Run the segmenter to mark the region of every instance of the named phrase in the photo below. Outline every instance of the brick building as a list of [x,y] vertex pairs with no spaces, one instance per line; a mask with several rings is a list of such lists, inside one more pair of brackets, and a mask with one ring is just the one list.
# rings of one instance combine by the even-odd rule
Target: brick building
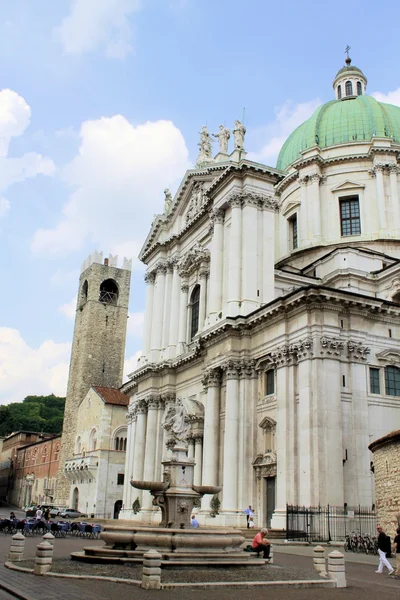
[[392,537],[395,535],[396,528],[400,525],[400,430],[396,430],[376,440],[369,445],[369,448],[374,455],[374,466],[376,498],[376,507],[379,521],[386,533]]
[[32,504],[51,503],[53,499],[56,480],[59,464],[59,458],[61,446],[61,435],[54,435],[17,448],[15,458],[13,464],[13,485],[8,495],[8,501],[12,504],[21,507]]

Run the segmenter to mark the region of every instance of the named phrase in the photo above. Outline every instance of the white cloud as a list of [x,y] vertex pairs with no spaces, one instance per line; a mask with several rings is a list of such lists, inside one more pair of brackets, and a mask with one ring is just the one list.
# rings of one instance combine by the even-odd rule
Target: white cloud
[[373,97],[380,102],[382,102],[400,106],[400,87],[395,90],[391,91],[386,94],[383,93],[378,91],[378,92],[371,93]]
[[47,253],[64,253],[81,248],[86,241],[94,247],[98,246],[113,253],[130,250],[136,254],[148,233],[153,214],[162,211],[164,202],[163,189],[181,177],[189,165],[188,153],[182,133],[169,121],[147,122],[135,127],[120,115],[83,122],[80,132],[81,144],[77,155],[65,169],[64,176],[74,190],[63,209],[61,219],[53,229],[40,229],[35,233],[32,245],[33,251]]
[[74,320],[76,311],[77,300],[77,296],[74,296],[71,300],[71,301],[60,306],[58,310],[63,314],[70,320]]
[[142,350],[137,350],[131,357],[127,358],[125,358],[124,369],[124,381],[128,381],[128,377],[137,367],[137,365],[138,361],[142,354]]
[[0,332],[0,404],[21,401],[27,395],[37,395],[54,393],[56,395],[64,396],[66,392],[71,345],[70,343],[57,343],[51,340],[46,340],[37,348],[30,347],[24,340],[18,330],[5,327],[1,327]]
[[14,138],[23,135],[30,122],[31,110],[25,99],[12,90],[5,89],[0,92],[0,192],[4,190],[14,183],[21,181],[27,178],[34,177],[39,174],[50,175],[54,172],[55,168],[52,160],[34,152],[30,152],[25,154],[20,157],[8,157],[10,141]]
[[307,102],[295,104],[294,105],[289,101],[276,109],[276,116],[275,120],[267,124],[258,134],[262,133],[262,137],[266,140],[260,151],[248,154],[248,159],[256,161],[266,163],[272,166],[276,164],[276,160],[280,150],[289,135],[301,124],[309,118],[321,103],[320,99],[314,99]]
[[4,198],[0,198],[0,218],[4,217],[6,215],[10,208],[10,203],[8,199]]
[[129,313],[128,323],[127,328],[127,334],[132,336],[141,338],[143,333],[144,316],[144,312],[138,312],[134,313]]
[[100,46],[104,48],[105,55],[112,58],[123,58],[133,50],[132,43],[132,26],[129,19],[133,13],[140,9],[141,4],[140,0],[72,0],[70,14],[64,18],[59,27],[55,28],[54,35],[61,43],[65,52],[69,54],[81,54],[94,51]]

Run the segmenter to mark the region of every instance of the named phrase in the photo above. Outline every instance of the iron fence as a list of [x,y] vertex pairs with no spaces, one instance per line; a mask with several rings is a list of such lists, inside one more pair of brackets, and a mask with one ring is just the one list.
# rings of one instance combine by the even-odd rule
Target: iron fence
[[295,541],[320,542],[340,541],[345,539],[346,534],[354,531],[362,535],[371,534],[375,534],[377,523],[377,517],[375,511],[368,508],[359,506],[355,507],[344,506],[344,507],[331,506],[321,507],[311,507],[287,505],[286,520],[286,536],[288,540]]

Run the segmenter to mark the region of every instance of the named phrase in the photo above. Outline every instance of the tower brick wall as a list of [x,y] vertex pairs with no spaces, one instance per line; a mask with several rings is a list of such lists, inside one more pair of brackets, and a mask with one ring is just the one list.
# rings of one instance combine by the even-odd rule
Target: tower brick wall
[[[129,268],[120,268],[109,265],[107,258],[104,265],[94,262],[85,268],[80,277],[71,357],[63,426],[59,470],[57,480],[55,504],[68,505],[71,484],[64,475],[64,462],[74,456],[75,442],[77,426],[76,417],[78,407],[92,385],[118,388],[122,385],[131,273]],[[130,266],[128,261],[123,266]]]

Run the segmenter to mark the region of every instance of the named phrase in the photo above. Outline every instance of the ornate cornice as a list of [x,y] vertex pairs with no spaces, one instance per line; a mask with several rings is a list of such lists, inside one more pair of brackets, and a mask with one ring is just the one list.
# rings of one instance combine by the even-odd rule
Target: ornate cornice
[[344,346],[344,342],[337,338],[331,338],[324,336],[320,338],[320,355],[327,355],[333,357],[340,357]]
[[350,361],[361,362],[366,362],[367,358],[371,351],[369,347],[363,345],[359,342],[350,340],[347,344],[348,353],[348,357]]

